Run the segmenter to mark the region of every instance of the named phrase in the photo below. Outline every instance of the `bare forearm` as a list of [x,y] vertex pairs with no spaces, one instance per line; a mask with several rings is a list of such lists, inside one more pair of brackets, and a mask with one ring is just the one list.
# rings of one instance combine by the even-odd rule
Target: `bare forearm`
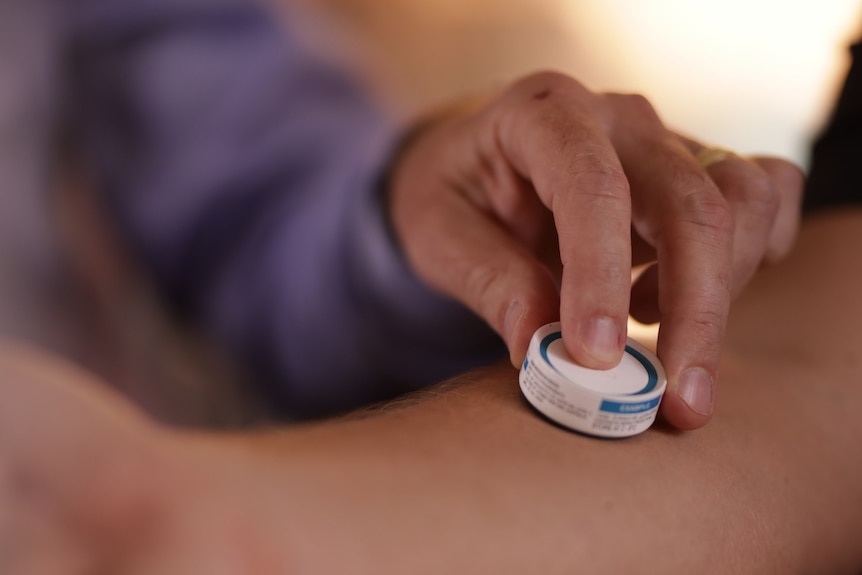
[[[0,460],[38,488],[39,496],[4,509],[4,521],[13,527],[29,525],[27,501],[52,506],[67,525],[92,527],[86,550],[96,566],[108,562],[115,573],[213,572],[212,565],[232,565],[237,573],[712,573],[858,573],[862,564],[862,460],[857,445],[862,432],[862,388],[859,384],[860,309],[855,300],[862,282],[862,268],[843,268],[862,236],[862,213],[806,225],[796,255],[786,264],[762,274],[738,305],[732,319],[715,419],[706,428],[686,434],[658,428],[630,440],[604,441],[569,433],[539,418],[518,395],[515,370],[504,364],[466,375],[416,397],[352,418],[289,429],[232,435],[192,434],[156,428],[129,407],[100,389],[81,372],[14,346],[0,354]],[[19,574],[8,562],[0,553],[0,571]],[[37,562],[51,553],[40,541],[35,555]],[[78,546],[80,527],[69,532]]]
[[[474,374],[440,396],[364,420],[325,425],[274,437],[247,440],[258,445],[241,475],[246,485],[253,468],[262,487],[251,490],[270,511],[276,500],[278,531],[296,561],[310,572],[476,572],[521,573],[541,565],[543,572],[569,572],[578,565],[591,572],[693,572],[786,573],[812,569],[826,573],[861,564],[856,537],[862,527],[862,469],[854,447],[859,433],[859,394],[824,386],[817,394],[808,393],[817,380],[795,369],[780,373],[739,360],[724,364],[724,386],[718,419],[698,433],[678,434],[657,430],[632,440],[612,442],[589,439],[563,431],[538,418],[518,397],[514,372],[506,366]],[[837,395],[844,415],[834,417]]]
[[[449,573],[571,572],[581,566],[586,572],[743,573],[846,572],[862,565],[862,460],[856,447],[862,432],[862,393],[857,370],[828,366],[830,357],[855,353],[860,335],[840,331],[832,342],[819,325],[831,312],[848,314],[833,283],[822,283],[820,313],[799,314],[794,330],[749,319],[788,315],[786,297],[795,302],[810,286],[803,279],[829,270],[811,268],[830,264],[819,253],[831,230],[812,225],[804,234],[800,254],[786,266],[767,273],[738,306],[745,311],[733,328],[722,370],[722,386],[715,420],[703,430],[683,434],[660,428],[626,441],[602,441],[569,433],[539,418],[518,396],[515,370],[503,365],[462,377],[414,402],[390,406],[369,417],[241,438],[242,482],[254,468],[260,485],[252,493],[272,514],[300,572]],[[794,344],[805,347],[815,339],[830,353],[789,354]],[[783,336],[777,353],[765,353],[763,347]],[[778,297],[773,282],[786,284]]]

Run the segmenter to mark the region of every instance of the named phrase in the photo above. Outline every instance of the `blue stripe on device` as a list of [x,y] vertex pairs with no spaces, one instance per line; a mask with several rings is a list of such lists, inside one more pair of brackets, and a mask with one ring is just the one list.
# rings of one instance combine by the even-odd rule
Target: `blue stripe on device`
[[659,404],[661,396],[647,401],[637,402],[632,403],[603,400],[600,405],[600,410],[606,412],[630,414],[631,413],[639,413],[649,411],[657,407]]

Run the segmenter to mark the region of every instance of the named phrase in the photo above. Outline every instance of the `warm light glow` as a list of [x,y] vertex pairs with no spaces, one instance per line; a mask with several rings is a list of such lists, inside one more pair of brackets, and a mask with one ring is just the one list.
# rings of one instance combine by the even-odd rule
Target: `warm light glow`
[[836,81],[847,69],[846,48],[855,34],[862,31],[862,17],[859,0],[823,0],[815,2],[788,2],[784,0],[725,0],[721,3],[684,0],[606,0],[581,3],[562,0],[560,7],[567,6],[573,33],[589,51],[579,56],[595,88],[642,92],[654,102],[667,123],[682,127],[701,139],[748,152],[765,152],[788,156],[804,163],[809,140],[823,119],[825,108],[833,99]]

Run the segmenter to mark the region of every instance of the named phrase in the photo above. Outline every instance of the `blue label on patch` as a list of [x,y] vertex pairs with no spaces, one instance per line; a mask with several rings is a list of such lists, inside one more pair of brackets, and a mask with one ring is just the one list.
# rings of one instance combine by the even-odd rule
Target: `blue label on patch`
[[651,410],[658,406],[661,398],[659,397],[651,400],[638,402],[622,402],[603,400],[600,406],[601,411],[616,413],[639,413]]

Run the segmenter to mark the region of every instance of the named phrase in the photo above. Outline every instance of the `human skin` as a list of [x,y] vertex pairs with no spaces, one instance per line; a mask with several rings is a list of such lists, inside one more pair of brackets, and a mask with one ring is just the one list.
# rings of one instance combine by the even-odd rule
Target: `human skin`
[[[712,413],[722,339],[730,303],[762,263],[777,260],[791,248],[797,228],[803,178],[797,167],[776,158],[731,156],[704,169],[695,158],[704,145],[668,130],[643,96],[594,93],[566,75],[546,72],[525,77],[494,97],[446,110],[428,120],[407,143],[391,173],[389,192],[391,222],[408,261],[424,281],[439,291],[462,302],[489,323],[507,343],[513,365],[521,365],[532,333],[540,326],[560,319],[565,347],[578,364],[605,370],[617,364],[623,354],[628,313],[663,324],[657,352],[667,369],[669,384],[662,410],[667,421],[681,429],[704,426]],[[656,262],[631,290],[632,266]]]
[[853,264],[862,235],[862,210],[811,217],[803,227],[798,247],[786,262],[761,272],[734,306],[721,365],[723,384],[712,424],[694,432],[681,432],[660,424],[638,437],[614,441],[593,439],[561,429],[538,416],[519,396],[516,370],[503,364],[467,374],[416,396],[344,418],[292,428],[218,434],[161,428],[82,372],[31,350],[7,345],[0,359],[0,572],[12,574],[315,573],[712,573],[729,574],[858,573],[862,567],[862,400],[862,310],[857,301],[862,283],[862,268]]

